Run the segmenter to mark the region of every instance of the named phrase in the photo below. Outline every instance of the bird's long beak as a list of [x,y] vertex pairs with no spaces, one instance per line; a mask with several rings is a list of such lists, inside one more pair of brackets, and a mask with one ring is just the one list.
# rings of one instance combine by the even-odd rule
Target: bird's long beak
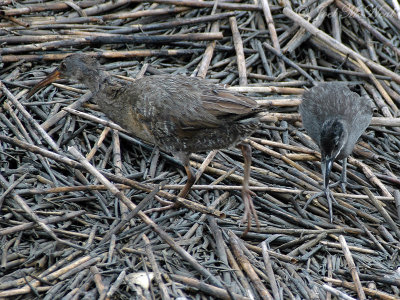
[[51,73],[51,74],[41,81],[31,89],[27,95],[27,99],[28,99],[35,93],[43,87],[48,85],[53,82],[61,78],[61,73],[56,69],[55,71]]
[[322,173],[324,180],[324,185],[325,193],[328,203],[329,214],[330,222],[331,224],[333,221],[333,216],[332,201],[331,197],[332,197],[331,193],[330,193],[328,185],[329,185],[329,179],[334,159],[334,158],[329,157],[325,157],[325,158],[321,163],[322,169]]
[[321,166],[322,168],[322,173],[324,181],[324,186],[326,190],[328,187],[330,174],[332,167],[334,159],[329,157],[326,157],[322,162]]

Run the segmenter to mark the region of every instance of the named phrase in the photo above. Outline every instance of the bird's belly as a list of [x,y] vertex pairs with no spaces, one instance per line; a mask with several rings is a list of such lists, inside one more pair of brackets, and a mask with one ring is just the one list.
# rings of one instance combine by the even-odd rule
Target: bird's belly
[[228,148],[237,144],[244,138],[254,132],[258,125],[254,124],[250,126],[242,126],[239,124],[234,125],[217,128],[202,129],[189,137],[180,137],[176,135],[171,135],[158,139],[158,143],[161,149],[171,153],[178,152],[182,152],[193,153],[201,151],[206,151],[218,149]]
[[102,109],[101,104],[100,107],[104,113],[106,111],[107,117],[127,131],[134,136],[148,143],[152,144],[156,143],[149,129],[146,125],[146,123],[141,120],[138,114],[136,114],[132,109],[126,108],[130,111],[121,111],[121,107],[115,107],[115,109]]

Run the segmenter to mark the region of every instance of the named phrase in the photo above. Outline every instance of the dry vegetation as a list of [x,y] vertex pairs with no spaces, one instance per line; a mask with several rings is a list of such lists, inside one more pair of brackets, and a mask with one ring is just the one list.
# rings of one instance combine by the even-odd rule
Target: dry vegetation
[[[12,1],[2,0],[0,10],[1,69],[0,74],[0,236],[1,240],[0,299],[177,299],[294,299],[400,299],[399,251],[400,198],[399,187],[400,122],[397,118],[400,102],[399,44],[400,10],[397,0],[326,0],[274,1],[260,0],[238,1],[159,0],[147,1]],[[90,93],[79,83],[59,81],[26,100],[28,90],[51,71],[62,58],[79,51],[96,55],[113,75],[130,80],[160,72],[207,78],[253,97],[266,108],[262,127],[249,139],[253,150],[252,187],[261,227],[242,237],[245,227],[239,223],[244,209],[240,195],[243,161],[239,151],[234,149],[192,155],[191,162],[199,179],[186,200],[174,197],[186,181],[182,167],[170,156],[128,135],[105,117],[90,100]],[[308,198],[322,188],[318,149],[302,129],[297,109],[302,91],[317,81],[345,80],[356,92],[369,95],[376,105],[373,121],[357,145],[348,165],[348,176],[352,185],[344,195],[338,187],[333,189],[338,204],[334,205],[334,223],[329,224],[325,197],[314,200],[305,212],[302,208]],[[155,210],[170,201],[179,201],[183,208],[164,211]],[[335,163],[332,181],[339,179],[341,165]]]

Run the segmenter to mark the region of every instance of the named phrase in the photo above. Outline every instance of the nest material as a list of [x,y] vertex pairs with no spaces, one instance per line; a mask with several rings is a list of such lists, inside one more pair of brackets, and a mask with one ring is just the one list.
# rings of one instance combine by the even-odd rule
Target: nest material
[[[133,298],[164,299],[183,297],[193,299],[325,299],[331,294],[357,298],[396,299],[400,297],[398,272],[399,228],[399,132],[400,76],[398,71],[400,11],[396,1],[318,1],[290,2],[255,1],[229,2],[156,0],[144,1],[21,2],[1,1],[1,87],[0,138],[0,216],[1,255],[0,298],[19,299],[129,299]],[[175,196],[185,183],[184,171],[172,157],[130,136],[110,121],[90,103],[90,96],[79,83],[60,81],[27,100],[24,95],[64,57],[79,50],[100,58],[106,69],[124,81],[161,72],[204,77],[252,97],[267,109],[262,126],[249,140],[253,150],[251,182],[261,227],[241,237],[245,227],[240,221],[244,209],[240,195],[243,166],[241,154],[233,149],[191,155],[191,163],[200,178],[186,200]],[[349,158],[348,177],[351,185],[345,195],[335,188],[334,223],[329,224],[326,199],[319,197],[304,212],[303,207],[309,197],[322,189],[318,149],[302,129],[297,109],[303,90],[317,81],[345,81],[358,93],[369,96],[377,106],[373,121]],[[164,211],[158,209],[170,201],[179,201],[182,208]],[[330,180],[337,181],[341,170],[340,164],[335,164]]]

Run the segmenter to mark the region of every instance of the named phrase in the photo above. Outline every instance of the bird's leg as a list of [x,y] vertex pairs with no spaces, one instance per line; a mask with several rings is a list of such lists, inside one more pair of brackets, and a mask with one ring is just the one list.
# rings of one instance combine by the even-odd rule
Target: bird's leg
[[347,178],[347,158],[344,158],[342,162],[342,170],[341,175],[339,181],[329,186],[332,188],[335,187],[340,184],[341,188],[343,193],[346,193],[346,187],[350,187],[352,189],[360,189],[361,187],[361,186],[348,183]]
[[330,223],[334,222],[333,221],[333,213],[332,204],[333,200],[336,204],[337,203],[331,192],[329,188],[329,177],[332,167],[334,159],[335,158],[325,156],[321,152],[322,158],[321,163],[323,179],[324,191],[328,204]]
[[251,227],[251,220],[253,215],[258,229],[260,225],[258,218],[257,213],[254,207],[253,201],[251,195],[252,193],[249,188],[249,183],[251,167],[251,148],[249,144],[242,143],[237,146],[241,149],[244,160],[244,175],[242,187],[242,197],[244,204],[245,208],[244,213],[242,220],[243,224],[247,220],[247,227],[243,234],[244,237],[247,234]]
[[323,192],[320,192],[316,193],[308,199],[306,203],[303,208],[305,211],[308,206],[314,199],[319,197],[325,195],[326,199],[327,199],[329,212],[330,223],[334,222],[333,221],[333,213],[332,202],[333,202],[337,203],[336,199],[335,199],[330,190],[329,187],[325,188]]
[[184,187],[180,192],[178,195],[178,197],[182,197],[182,198],[186,197],[191,188],[195,182],[195,177],[193,172],[189,164],[189,161],[185,162],[184,166],[187,176],[187,181]]
[[191,153],[183,152],[174,152],[173,154],[175,158],[177,158],[183,165],[187,175],[187,181],[184,187],[180,192],[177,197],[182,197],[182,198],[186,197],[190,190],[196,179],[194,174],[190,167],[189,154]]
[[346,193],[347,177],[347,157],[343,159],[342,166],[342,171],[340,179],[341,185],[341,186],[343,193]]
[[330,191],[329,186],[329,177],[332,167],[334,159],[334,158],[327,156],[322,153],[321,154],[322,157],[321,162],[323,181],[324,191],[328,204],[330,222],[331,224],[333,220],[332,199],[333,198],[334,199]]
[[[187,181],[185,185],[182,190],[181,190],[177,196],[180,197],[185,198],[189,192],[195,181],[196,180],[193,172],[189,164],[189,157],[186,153],[182,153],[178,152],[180,153],[174,153],[174,156],[179,159],[182,163],[185,169],[187,176]],[[164,211],[170,209],[176,209],[180,207],[180,205],[177,201],[173,203],[159,208],[153,208],[147,211],[147,212],[151,212],[158,211],[156,212]]]

